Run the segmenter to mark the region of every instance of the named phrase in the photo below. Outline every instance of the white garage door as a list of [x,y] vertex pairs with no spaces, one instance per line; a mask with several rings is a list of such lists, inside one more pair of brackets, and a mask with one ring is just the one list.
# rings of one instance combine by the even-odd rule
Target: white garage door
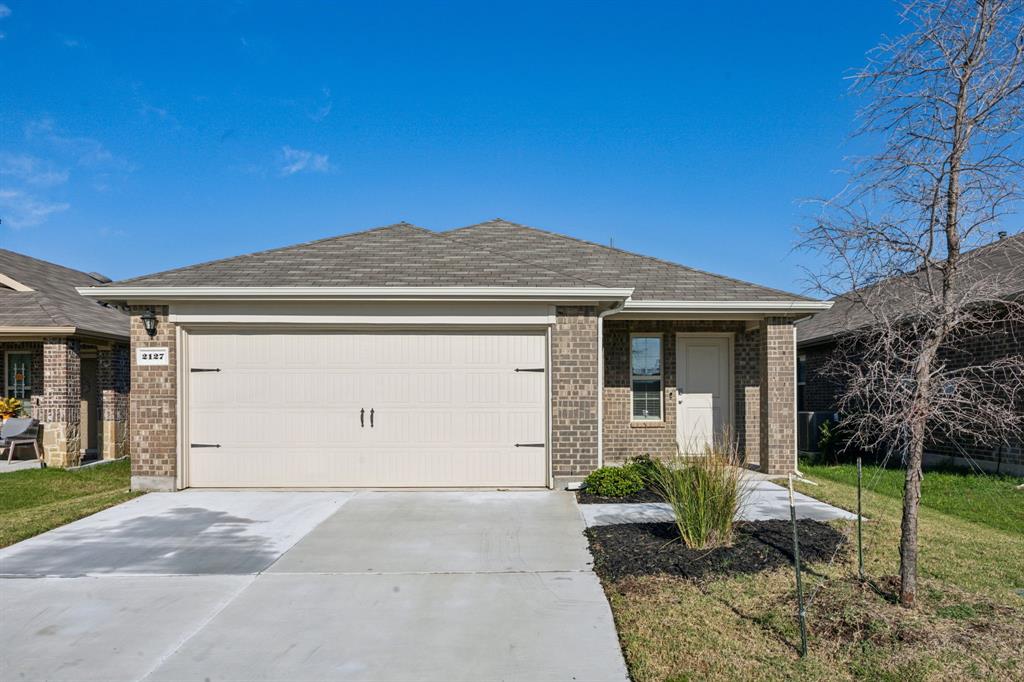
[[546,339],[542,333],[399,332],[391,333],[188,333],[189,394],[188,485],[199,487],[309,487],[542,486],[547,484],[546,447]]

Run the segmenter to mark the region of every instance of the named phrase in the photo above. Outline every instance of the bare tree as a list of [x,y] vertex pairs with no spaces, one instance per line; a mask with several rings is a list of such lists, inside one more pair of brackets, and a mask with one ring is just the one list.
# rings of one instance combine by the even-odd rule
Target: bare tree
[[1024,0],[919,0],[902,5],[906,34],[883,42],[869,54],[868,65],[854,76],[854,90],[870,102],[861,112],[860,136],[880,151],[855,161],[848,187],[838,196],[822,203],[817,224],[804,232],[805,246],[829,263],[811,277],[821,291],[837,300],[860,332],[847,338],[830,367],[843,387],[839,406],[856,446],[901,455],[906,466],[900,550],[901,603],[911,607],[916,600],[918,515],[924,450],[929,443],[965,438],[986,444],[1004,441],[1024,429],[1024,358],[1013,356],[985,364],[970,359],[967,343],[976,334],[1003,333],[1024,321],[1020,297],[1007,299],[1008,284],[1000,278],[971,265],[972,249],[989,242],[1008,215],[1019,209],[1024,178]]

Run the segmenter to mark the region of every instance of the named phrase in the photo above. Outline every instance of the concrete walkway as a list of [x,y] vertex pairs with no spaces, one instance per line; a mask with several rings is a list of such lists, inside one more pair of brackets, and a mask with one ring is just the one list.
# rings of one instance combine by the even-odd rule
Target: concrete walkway
[[[627,504],[589,504],[579,505],[588,527],[594,526],[633,523],[674,521],[670,505],[662,503]],[[764,479],[752,479],[748,483],[749,493],[745,504],[737,516],[737,520],[790,520],[788,489]],[[857,518],[854,514],[800,493],[794,493],[794,500],[798,519],[811,519],[821,521]]]
[[27,460],[20,460],[14,459],[9,462],[4,457],[0,459],[0,474],[27,469],[38,469],[42,467],[41,461],[37,459]]
[[188,492],[150,494],[0,551],[0,602],[6,637],[0,652],[0,680],[627,680],[609,606],[592,568],[579,511],[571,494],[555,492]]

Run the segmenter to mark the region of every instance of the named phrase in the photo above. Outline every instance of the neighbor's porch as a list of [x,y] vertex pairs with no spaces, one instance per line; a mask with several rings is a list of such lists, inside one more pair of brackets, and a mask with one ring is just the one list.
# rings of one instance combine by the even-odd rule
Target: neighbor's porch
[[[21,400],[24,414],[38,420],[41,425],[41,444],[47,466],[64,467],[95,459],[114,459],[128,454],[128,401],[129,379],[128,344],[75,337],[4,338],[0,342],[0,354],[4,375],[3,396]],[[18,448],[14,457],[33,456],[30,448]]]
[[794,320],[789,317],[764,317],[753,320],[663,319],[622,319],[612,316],[603,321],[602,449],[604,464],[614,464],[639,455],[666,457],[678,452],[701,452],[706,441],[728,441],[742,461],[770,475],[787,473],[796,469],[796,370]]

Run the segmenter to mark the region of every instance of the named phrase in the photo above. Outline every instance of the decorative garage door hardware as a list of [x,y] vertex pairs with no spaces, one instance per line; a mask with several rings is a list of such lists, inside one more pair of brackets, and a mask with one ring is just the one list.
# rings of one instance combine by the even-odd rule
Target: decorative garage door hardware
[[542,367],[538,368],[515,368],[514,371],[517,372],[529,372],[542,373],[546,370]]
[[221,372],[221,368],[190,368],[190,372],[194,373],[207,372]]
[[193,448],[220,448],[222,445],[218,444],[196,443],[192,443],[189,445]]
[[[364,423],[365,415],[365,408],[360,408],[360,424],[362,428],[365,428],[365,421]],[[374,426],[374,410],[375,409],[371,408],[370,413],[370,427],[373,428]]]
[[538,447],[542,448],[546,445],[543,443],[516,443],[514,446],[518,448],[521,447]]

